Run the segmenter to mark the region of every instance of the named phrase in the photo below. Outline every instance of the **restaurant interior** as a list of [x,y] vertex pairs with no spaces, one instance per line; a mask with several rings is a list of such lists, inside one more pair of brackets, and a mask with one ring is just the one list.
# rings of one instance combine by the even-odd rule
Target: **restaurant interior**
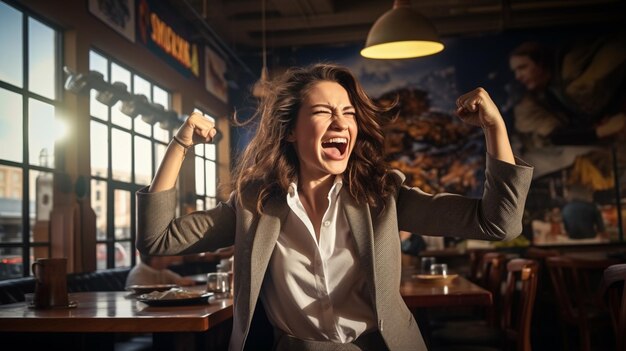
[[[0,337],[36,348],[52,343],[62,349],[130,350],[226,350],[233,325],[232,249],[173,257],[163,266],[178,277],[173,287],[187,285],[196,295],[180,298],[187,303],[169,305],[149,299],[138,283],[129,289],[128,279],[132,268],[149,260],[136,251],[136,191],[149,185],[176,131],[194,110],[213,120],[218,132],[211,143],[194,145],[186,155],[176,187],[177,215],[209,210],[230,198],[232,172],[257,128],[256,109],[269,92],[271,81],[291,67],[326,62],[347,66],[357,77],[370,97],[382,106],[397,102],[398,117],[384,127],[384,154],[390,165],[406,174],[405,184],[431,194],[451,193],[480,198],[485,180],[486,147],[482,130],[463,123],[454,115],[456,97],[478,86],[485,88],[503,115],[515,154],[535,168],[524,212],[521,235],[508,242],[491,242],[400,231],[402,258],[402,297],[414,315],[430,350],[626,350],[626,29],[626,0],[175,0],[0,0],[0,191]],[[56,271],[55,261],[63,267],[52,294],[60,293],[64,301],[40,308],[39,273]],[[227,273],[226,292],[205,296],[210,273]],[[385,46],[394,41],[427,44],[425,51]],[[443,279],[430,279],[426,273],[444,263]]]

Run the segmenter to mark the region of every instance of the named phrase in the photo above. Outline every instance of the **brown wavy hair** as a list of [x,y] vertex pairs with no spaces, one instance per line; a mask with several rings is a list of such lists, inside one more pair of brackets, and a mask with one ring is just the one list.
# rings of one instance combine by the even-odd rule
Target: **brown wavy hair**
[[344,184],[358,203],[367,203],[372,206],[384,205],[384,199],[396,191],[397,185],[388,173],[389,167],[384,158],[383,152],[384,140],[382,125],[394,117],[395,103],[385,107],[377,105],[369,98],[356,78],[347,68],[333,64],[319,63],[305,67],[291,68],[276,80],[268,84],[269,92],[260,102],[255,118],[260,118],[256,133],[242,155],[241,161],[236,167],[232,185],[241,204],[245,194],[256,194],[256,211],[262,214],[265,201],[272,196],[286,196],[289,184],[296,181],[299,171],[300,164],[292,142],[287,141],[287,137],[294,128],[302,101],[312,86],[321,81],[329,81],[338,83],[347,91],[350,100],[355,109],[358,129],[358,136],[344,175]]

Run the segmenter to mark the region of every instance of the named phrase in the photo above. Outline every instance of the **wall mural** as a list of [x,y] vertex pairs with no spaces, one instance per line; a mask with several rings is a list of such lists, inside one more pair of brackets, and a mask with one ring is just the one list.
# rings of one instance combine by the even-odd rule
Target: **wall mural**
[[[363,59],[359,56],[360,44],[342,47],[295,49],[274,55],[274,65],[281,67],[324,61],[346,65],[356,73],[368,94],[384,105],[399,96],[400,117],[387,127],[385,150],[392,165],[406,173],[409,183],[431,193],[450,192],[478,197],[482,191],[485,150],[482,131],[464,124],[453,114],[456,97],[478,86],[485,88],[499,107],[505,119],[516,154],[535,167],[534,180],[526,207],[524,236],[511,243],[497,243],[501,245],[551,245],[612,242],[621,240],[618,211],[620,199],[623,223],[626,216],[626,33],[607,29],[579,31],[563,30],[528,31],[450,39],[445,41],[446,50],[434,56],[417,59],[385,61]],[[616,178],[621,192],[619,197],[616,186]]]

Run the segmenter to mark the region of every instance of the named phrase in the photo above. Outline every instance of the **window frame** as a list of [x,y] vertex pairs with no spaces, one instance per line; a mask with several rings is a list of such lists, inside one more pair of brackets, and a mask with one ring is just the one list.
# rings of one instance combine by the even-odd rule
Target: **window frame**
[[[21,13],[22,27],[22,87],[0,80],[0,89],[20,95],[22,106],[22,160],[18,162],[4,159],[0,159],[0,167],[14,168],[21,170],[21,241],[5,242],[0,242],[0,251],[21,249],[21,257],[15,260],[21,260],[20,276],[26,277],[31,275],[31,262],[33,258],[50,257],[51,253],[51,232],[47,230],[47,240],[30,241],[35,225],[31,225],[30,197],[32,190],[30,184],[30,177],[33,172],[43,172],[51,174],[55,178],[62,175],[62,165],[63,155],[58,154],[56,140],[53,152],[55,161],[54,165],[48,167],[30,163],[30,108],[29,104],[31,100],[41,102],[50,105],[54,108],[54,114],[57,119],[61,117],[58,112],[63,102],[63,77],[61,68],[63,64],[63,46],[62,29],[24,7],[12,2],[1,1],[6,5]],[[54,98],[43,96],[30,90],[30,69],[29,62],[31,58],[29,49],[30,39],[30,28],[29,23],[30,19],[37,21],[54,32],[54,75],[55,79],[54,86]],[[17,274],[5,277],[0,277],[0,280],[18,278]],[[31,256],[31,250],[38,250],[40,257]]]
[[[134,118],[127,116],[131,121],[129,129],[113,122],[112,114],[117,105],[106,106],[108,119],[104,120],[91,114],[90,107],[90,123],[99,123],[105,126],[107,130],[107,170],[106,175],[97,175],[92,168],[93,164],[90,161],[90,181],[102,181],[106,183],[106,204],[103,204],[106,209],[106,236],[103,240],[96,235],[96,246],[94,254],[96,254],[96,265],[98,265],[98,245],[106,245],[106,253],[105,266],[96,269],[108,269],[122,266],[117,265],[115,258],[116,254],[116,246],[127,244],[130,248],[130,252],[126,252],[130,257],[129,267],[134,266],[137,262],[135,241],[136,237],[135,223],[136,219],[134,215],[136,206],[135,197],[130,195],[130,234],[128,238],[118,239],[115,235],[116,226],[115,219],[115,190],[129,191],[132,195],[147,184],[138,184],[136,178],[136,165],[135,158],[136,136],[149,140],[151,145],[151,159],[152,167],[150,179],[154,177],[158,165],[157,146],[167,147],[167,143],[158,139],[155,130],[160,125],[156,124],[151,125],[150,136],[135,130],[135,120],[141,116]],[[130,170],[130,180],[120,180],[115,178],[113,174],[113,159],[112,146],[114,129],[129,134],[131,147],[130,157],[131,161]],[[89,53],[93,52],[106,60],[107,72],[107,81],[111,82],[111,69],[113,64],[130,72],[130,85],[126,88],[133,93],[135,89],[135,77],[139,77],[150,84],[150,96],[146,97],[153,102],[155,87],[167,93],[169,106],[172,102],[172,92],[159,85],[132,68],[118,61],[112,56],[92,46]],[[167,130],[168,143],[172,137],[172,130]],[[95,199],[91,198],[91,205],[95,208]],[[90,143],[90,149],[94,146]]]

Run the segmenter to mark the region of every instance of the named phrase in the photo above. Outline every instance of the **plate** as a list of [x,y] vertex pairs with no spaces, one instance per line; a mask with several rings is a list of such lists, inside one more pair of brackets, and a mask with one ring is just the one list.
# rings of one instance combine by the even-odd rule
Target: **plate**
[[172,295],[168,296],[160,297],[156,294],[143,294],[137,297],[137,300],[146,304],[150,306],[179,306],[188,305],[203,304],[207,304],[209,298],[215,294],[211,292],[205,292],[200,294],[191,292],[187,292],[187,294],[180,296]]
[[457,274],[449,274],[445,276],[441,275],[419,274],[414,274],[413,277],[423,281],[437,283],[448,283],[455,279],[459,275]]
[[174,284],[153,284],[151,285],[133,285],[126,287],[128,288],[126,289],[131,291],[135,294],[142,294],[149,293],[155,291],[165,291],[169,290],[173,288],[177,288],[178,286]]

